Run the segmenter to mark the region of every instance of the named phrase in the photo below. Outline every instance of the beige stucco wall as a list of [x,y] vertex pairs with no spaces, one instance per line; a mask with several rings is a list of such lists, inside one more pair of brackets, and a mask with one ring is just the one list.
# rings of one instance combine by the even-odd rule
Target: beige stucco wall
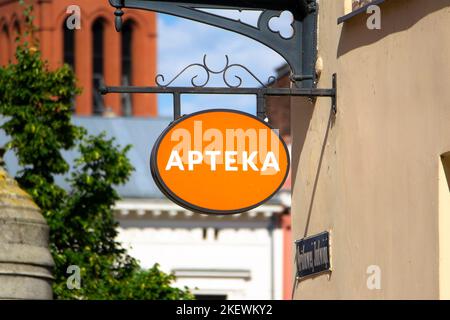
[[[319,87],[330,87],[332,73],[338,73],[338,113],[335,118],[330,114],[330,99],[320,98],[314,106],[300,99],[292,99],[293,158],[293,236],[297,239],[327,230],[331,230],[333,273],[299,282],[295,292],[296,299],[322,298],[327,299],[383,299],[412,298],[438,299],[446,278],[439,268],[440,251],[446,244],[438,242],[449,238],[439,234],[440,228],[439,168],[442,154],[450,150],[450,0],[388,0],[382,6],[382,29],[373,31],[366,28],[367,15],[361,15],[339,26],[336,19],[344,14],[344,0],[320,0],[319,33],[319,49],[324,65]],[[367,268],[372,265],[381,267],[381,290],[367,289]]]

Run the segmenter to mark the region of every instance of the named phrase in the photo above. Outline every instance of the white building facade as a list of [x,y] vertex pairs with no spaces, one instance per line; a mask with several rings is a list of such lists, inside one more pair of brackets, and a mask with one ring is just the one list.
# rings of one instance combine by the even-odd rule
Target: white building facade
[[177,279],[176,286],[189,288],[200,299],[282,299],[283,267],[283,239],[282,230],[277,227],[278,214],[284,208],[277,204],[264,205],[252,211],[243,214],[228,216],[210,216],[193,213],[165,200],[134,200],[128,199],[118,203],[116,209],[120,227],[119,239],[129,251],[131,255],[139,260],[143,268],[150,268],[157,262],[164,271],[174,273]]

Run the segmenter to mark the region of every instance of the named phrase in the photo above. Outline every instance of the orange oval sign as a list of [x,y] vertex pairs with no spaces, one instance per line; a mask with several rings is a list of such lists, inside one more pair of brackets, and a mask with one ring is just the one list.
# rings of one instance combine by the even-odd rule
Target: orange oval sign
[[211,214],[233,214],[247,211],[256,207],[267,201],[281,188],[288,174],[290,162],[287,147],[274,129],[256,117],[242,112],[218,109],[199,112],[184,117],[171,124],[161,135],[153,148],[150,161],[153,178],[163,193],[176,203],[195,212]]

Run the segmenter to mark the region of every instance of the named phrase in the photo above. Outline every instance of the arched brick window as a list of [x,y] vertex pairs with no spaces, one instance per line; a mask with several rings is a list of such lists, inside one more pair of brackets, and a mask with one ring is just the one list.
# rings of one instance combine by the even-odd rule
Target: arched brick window
[[[129,20],[124,23],[122,31],[122,46],[121,50],[122,56],[122,72],[121,77],[122,85],[132,85],[132,58],[133,38],[133,34],[135,23],[131,20]],[[133,113],[132,100],[130,94],[122,94],[122,114],[125,116],[131,116]]]
[[14,61],[15,61],[15,57],[16,51],[18,44],[17,40],[21,33],[21,29],[19,21],[16,18],[12,25],[12,29],[10,35],[10,59]]
[[[62,26],[63,42],[63,61],[67,64],[75,71],[76,56],[75,55],[75,48],[76,44],[75,39],[75,29],[69,29],[66,24],[66,21],[64,21]],[[75,112],[75,97],[73,97],[72,100],[72,111]]]
[[104,110],[104,101],[103,96],[99,93],[99,89],[104,83],[104,36],[105,22],[103,18],[99,18],[92,24],[93,56],[93,113],[97,115],[103,114]]
[[0,30],[0,65],[5,65],[9,62],[10,56],[10,39],[8,29],[6,25],[3,25]]
[[75,62],[76,64],[75,57],[75,29],[72,30],[68,28],[67,29],[66,22],[65,20],[62,26],[63,30],[63,49],[64,63],[68,64],[69,65],[75,70]]
[[17,39],[17,36],[18,38],[21,32],[21,29],[19,21],[16,20],[13,25],[14,39]]

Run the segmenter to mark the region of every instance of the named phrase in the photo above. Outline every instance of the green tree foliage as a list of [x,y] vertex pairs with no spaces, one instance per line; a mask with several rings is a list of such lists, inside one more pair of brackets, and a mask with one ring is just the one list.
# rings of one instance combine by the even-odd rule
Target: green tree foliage
[[[27,191],[42,210],[50,228],[51,251],[56,263],[54,289],[55,298],[64,299],[193,299],[189,291],[171,287],[174,276],[163,273],[156,264],[151,270],[141,270],[137,261],[127,254],[126,250],[116,241],[117,224],[114,219],[112,207],[119,197],[114,187],[127,181],[133,169],[127,157],[128,147],[122,148],[103,134],[96,136],[88,135],[84,129],[71,123],[73,97],[80,93],[72,69],[66,65],[52,72],[42,59],[36,43],[29,44],[22,40],[16,51],[16,62],[0,69],[0,113],[3,118],[1,127],[10,138],[6,148],[14,152],[22,168],[16,178],[20,185]],[[81,273],[81,289],[67,289],[67,268],[71,265],[79,266]],[[72,169],[64,159],[62,151],[78,151],[79,156]],[[67,175],[71,191],[66,191],[57,185],[54,179],[56,175]],[[27,19],[32,26],[32,18]]]

